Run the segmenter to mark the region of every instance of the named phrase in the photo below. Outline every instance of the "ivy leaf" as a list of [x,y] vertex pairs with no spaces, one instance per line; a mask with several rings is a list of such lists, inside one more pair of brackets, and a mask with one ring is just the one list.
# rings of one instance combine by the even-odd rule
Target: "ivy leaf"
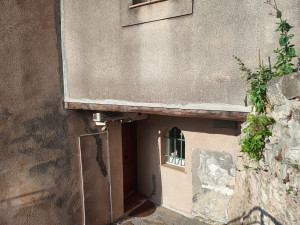
[[258,140],[262,139],[262,135],[258,135],[254,137],[254,140],[258,141]]
[[279,38],[279,42],[280,46],[285,46],[286,45],[288,41],[286,36],[285,35],[281,35],[280,40]]
[[282,14],[281,11],[277,10],[277,15],[276,16],[277,18],[281,18]]
[[288,56],[292,57],[296,57],[296,53],[294,48],[289,48],[287,52]]
[[244,101],[245,106],[247,107],[248,105],[248,101],[247,96],[246,94]]
[[288,74],[292,73],[293,72],[293,68],[291,66],[287,65],[286,65],[285,69],[285,73]]
[[281,62],[282,61],[284,57],[283,54],[280,53],[277,57],[278,58],[278,62]]

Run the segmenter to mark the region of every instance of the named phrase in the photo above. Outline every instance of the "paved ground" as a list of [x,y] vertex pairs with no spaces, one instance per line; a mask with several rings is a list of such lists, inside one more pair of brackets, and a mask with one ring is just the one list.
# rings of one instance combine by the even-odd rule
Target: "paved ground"
[[114,224],[123,225],[210,225],[205,223],[201,222],[196,219],[187,218],[187,217],[165,208],[161,206],[158,206],[153,214],[143,217],[129,217],[120,221]]

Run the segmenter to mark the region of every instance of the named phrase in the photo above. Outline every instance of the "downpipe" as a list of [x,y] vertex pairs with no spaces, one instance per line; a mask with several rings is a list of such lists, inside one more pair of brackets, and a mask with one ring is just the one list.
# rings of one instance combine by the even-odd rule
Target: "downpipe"
[[95,135],[106,134],[108,154],[108,159],[107,157],[108,163],[108,169],[109,181],[109,185],[110,205],[110,219],[112,224],[113,222],[113,217],[112,200],[112,196],[111,177],[111,173],[110,158],[109,139],[109,130],[108,132],[109,127],[113,124],[114,121],[112,121],[112,122],[107,125],[106,125],[103,127],[101,132],[93,133],[81,134],[83,135],[78,136],[78,143],[80,156],[80,160],[81,178],[82,198],[83,206],[83,225],[86,225],[85,205],[84,196],[84,190],[83,171],[82,158],[81,139],[82,137],[93,136]]

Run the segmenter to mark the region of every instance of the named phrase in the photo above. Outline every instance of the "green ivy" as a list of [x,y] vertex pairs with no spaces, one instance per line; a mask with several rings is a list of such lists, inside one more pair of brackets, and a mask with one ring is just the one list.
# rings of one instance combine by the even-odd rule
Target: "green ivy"
[[263,65],[260,65],[258,70],[257,73],[253,73],[250,69],[246,68],[244,64],[241,60],[241,59],[235,56],[234,57],[238,62],[240,66],[240,70],[241,70],[245,73],[247,81],[250,85],[250,89],[247,92],[244,100],[245,106],[248,106],[248,96],[249,94],[252,105],[251,111],[254,111],[259,113],[263,113],[265,112],[268,101],[266,95],[266,86],[268,81],[272,79],[275,75],[271,70],[271,69]]
[[258,162],[262,157],[262,150],[265,144],[264,140],[266,139],[264,138],[271,136],[272,134],[268,128],[268,126],[272,124],[273,123],[273,119],[263,114],[258,115],[250,114],[247,118],[247,124],[245,128],[243,129],[243,133],[245,133],[245,136],[241,139],[239,144],[242,145],[241,148],[241,152],[247,153],[250,159],[254,159]]
[[280,32],[279,45],[281,46],[275,50],[274,49],[274,53],[278,54],[277,59],[277,61],[274,67],[276,71],[277,76],[281,76],[292,73],[294,69],[293,70],[294,65],[292,62],[293,58],[297,57],[296,52],[294,46],[296,45],[291,44],[290,41],[294,36],[293,34],[289,34],[289,32],[293,27],[287,21],[282,19],[282,12],[278,9],[277,5],[276,0],[274,0],[274,4],[270,1],[265,2],[270,5],[274,8],[276,12],[276,16],[280,21],[279,23],[275,23],[279,26],[278,27],[275,31]]
[[276,17],[281,21],[277,23],[278,27],[276,31],[280,33],[279,43],[280,47],[275,50],[274,53],[278,54],[276,63],[272,68],[270,64],[269,67],[265,66],[259,58],[259,65],[258,69],[255,73],[251,71],[251,69],[247,68],[240,58],[234,56],[240,66],[240,70],[244,73],[250,88],[247,92],[244,100],[245,106],[247,106],[248,100],[249,95],[252,106],[251,113],[247,118],[246,125],[242,132],[246,135],[240,140],[241,152],[248,154],[249,158],[258,161],[262,158],[266,138],[272,135],[270,129],[270,125],[274,123],[274,120],[265,114],[268,105],[268,101],[266,91],[267,82],[273,78],[278,76],[282,76],[293,72],[294,65],[292,61],[296,54],[294,47],[290,42],[294,35],[288,33],[292,27],[287,21],[282,19],[282,13],[277,6],[276,0],[273,0],[273,4],[270,0],[265,0],[265,3],[271,5],[276,11]]

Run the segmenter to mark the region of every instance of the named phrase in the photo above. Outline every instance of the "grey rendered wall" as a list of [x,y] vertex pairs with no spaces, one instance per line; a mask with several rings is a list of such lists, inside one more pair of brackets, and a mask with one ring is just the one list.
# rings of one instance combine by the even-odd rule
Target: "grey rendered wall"
[[[262,58],[267,62],[267,58],[277,46],[278,34],[274,33],[276,18],[268,15],[271,9],[260,0],[193,0],[193,14],[130,26],[122,27],[121,0],[100,1],[96,0],[82,1],[63,0],[63,35],[65,74],[65,101],[76,102],[127,105],[173,107],[177,108],[234,110],[239,111],[248,110],[243,107],[243,99],[245,92],[244,79],[240,77],[238,66],[232,56],[233,54],[243,58],[246,64],[253,68],[257,67],[258,61],[258,50],[261,49]],[[300,43],[300,0],[278,1],[279,7],[283,10],[283,14],[295,28],[291,31],[296,35],[293,41],[298,47]],[[131,9],[130,13],[135,14],[142,17],[137,10],[142,10],[148,14],[157,14],[159,4],[169,4],[164,2],[151,5],[146,9]],[[274,56],[271,62],[275,62]]]
[[[63,88],[60,60],[59,19],[59,1],[51,0],[6,0],[0,2],[0,144],[0,225],[30,225],[34,224],[43,225],[83,225],[82,203],[79,156],[77,137],[85,133],[98,132],[89,121],[92,117],[92,113],[73,112],[64,110],[62,106]],[[107,162],[99,160],[101,162],[97,168],[100,176],[107,177]],[[104,158],[103,152],[98,149],[98,159]],[[114,174],[119,178],[119,173],[112,174],[114,183],[118,179],[114,178]],[[96,161],[96,157],[91,157],[90,160]],[[121,216],[117,211],[114,216]],[[115,201],[123,197],[117,196]],[[117,164],[112,167],[118,168]]]

